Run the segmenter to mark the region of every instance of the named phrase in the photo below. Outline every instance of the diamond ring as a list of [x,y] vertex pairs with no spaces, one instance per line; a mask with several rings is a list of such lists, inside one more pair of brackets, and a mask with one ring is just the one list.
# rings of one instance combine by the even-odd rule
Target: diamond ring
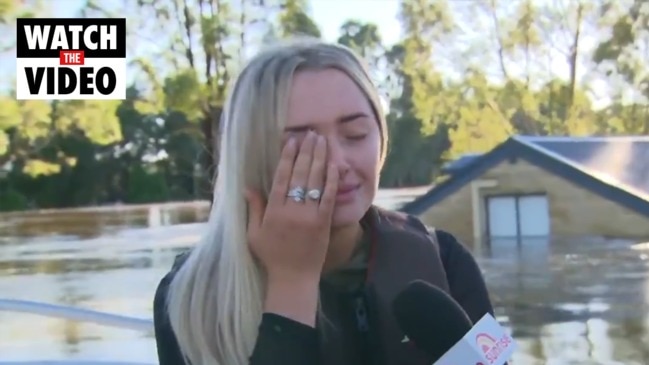
[[317,189],[312,189],[308,191],[307,196],[308,198],[312,200],[317,201],[320,199],[321,195],[321,191]]
[[291,189],[290,189],[287,195],[287,197],[292,198],[292,200],[298,203],[303,202],[305,199],[305,189],[301,187],[295,187]]

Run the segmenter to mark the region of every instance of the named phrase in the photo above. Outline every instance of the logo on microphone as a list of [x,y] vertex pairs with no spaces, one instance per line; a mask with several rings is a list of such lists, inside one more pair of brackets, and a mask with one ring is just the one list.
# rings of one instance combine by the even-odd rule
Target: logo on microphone
[[479,347],[485,354],[489,352],[489,350],[495,346],[496,342],[494,338],[489,335],[485,333],[481,333],[476,336],[476,343],[477,343]]
[[484,354],[486,359],[491,363],[498,359],[501,354],[509,347],[512,342],[512,338],[508,334],[503,335],[498,341],[487,333],[479,333],[476,337],[476,342],[478,346]]

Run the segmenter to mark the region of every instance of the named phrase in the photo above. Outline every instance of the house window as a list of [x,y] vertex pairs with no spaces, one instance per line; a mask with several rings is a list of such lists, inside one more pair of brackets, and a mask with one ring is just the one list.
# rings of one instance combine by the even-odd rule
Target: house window
[[490,238],[511,238],[534,237],[548,237],[550,234],[550,225],[548,200],[546,195],[503,195],[501,196],[492,196],[486,197],[487,222],[488,234]]

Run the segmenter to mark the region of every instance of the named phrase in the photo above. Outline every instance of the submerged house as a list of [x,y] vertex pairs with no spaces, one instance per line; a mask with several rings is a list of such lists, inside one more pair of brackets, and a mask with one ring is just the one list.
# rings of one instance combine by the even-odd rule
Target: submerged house
[[445,168],[450,177],[400,209],[406,212],[417,215],[428,225],[450,231],[466,242],[478,245],[498,239],[520,240],[528,238],[542,239],[611,238],[649,239],[649,137],[543,137],[513,136],[486,154],[464,156]]

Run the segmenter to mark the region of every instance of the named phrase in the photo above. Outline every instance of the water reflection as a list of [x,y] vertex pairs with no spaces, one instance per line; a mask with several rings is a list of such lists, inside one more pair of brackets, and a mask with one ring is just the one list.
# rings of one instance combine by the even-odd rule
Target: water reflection
[[519,242],[496,241],[479,256],[501,321],[511,327],[514,335],[521,343],[525,353],[518,356],[526,363],[547,363],[610,364],[649,364],[649,251],[634,250],[631,242],[574,238],[547,242],[535,239]]
[[[515,359],[516,364],[649,364],[649,245],[633,245],[629,242],[576,239],[554,240],[531,239],[522,241],[495,240],[482,252],[477,254],[490,288],[499,319],[511,329],[521,348]],[[129,208],[120,207],[58,212],[25,213],[0,216],[0,291],[2,297],[55,303],[146,318],[151,316],[151,300],[157,283],[170,266],[176,253],[196,241],[207,217],[208,206],[204,202]],[[153,334],[19,313],[0,312],[0,361],[15,361],[57,359],[83,359],[156,362]],[[396,204],[398,197],[388,197],[389,204]]]
[[0,243],[18,244],[28,241],[44,241],[52,239],[64,240],[69,239],[90,239],[112,234],[122,231],[124,227],[139,228],[164,226],[187,223],[202,222],[206,220],[209,210],[209,204],[205,202],[179,203],[153,205],[131,206],[119,206],[62,210],[48,210],[37,212],[22,212],[3,214],[0,226]]

